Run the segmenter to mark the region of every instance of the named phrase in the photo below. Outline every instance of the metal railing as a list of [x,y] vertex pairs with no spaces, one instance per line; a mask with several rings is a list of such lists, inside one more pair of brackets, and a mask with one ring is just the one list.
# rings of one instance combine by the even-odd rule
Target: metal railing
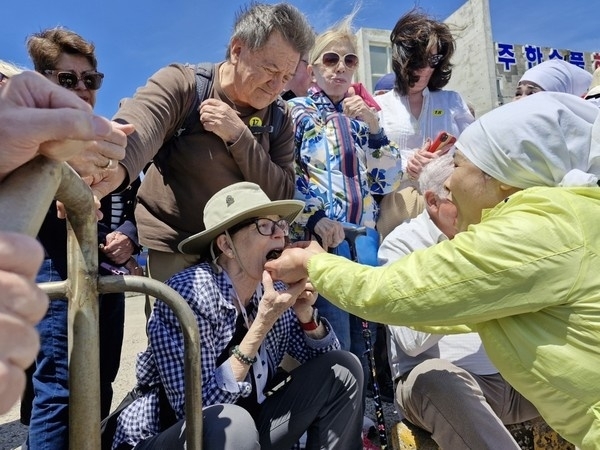
[[0,185],[0,230],[20,232],[33,237],[37,235],[51,203],[55,198],[63,203],[67,214],[67,242],[68,278],[64,281],[39,284],[41,288],[52,298],[68,298],[68,312],[69,372],[69,435],[70,449],[85,450],[100,450],[100,409],[99,320],[98,294],[130,291],[144,293],[161,299],[172,309],[179,320],[184,339],[185,375],[185,405],[187,449],[200,450],[202,446],[202,418],[200,352],[200,337],[195,318],[189,306],[178,293],[159,281],[137,276],[98,276],[98,250],[96,209],[91,191],[85,183],[67,164],[55,162],[43,157],[38,157],[11,173]]

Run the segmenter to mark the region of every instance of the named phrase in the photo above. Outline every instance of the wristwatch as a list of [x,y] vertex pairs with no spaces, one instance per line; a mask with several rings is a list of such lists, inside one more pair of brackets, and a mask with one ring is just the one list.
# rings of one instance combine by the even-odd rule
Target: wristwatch
[[313,312],[312,316],[311,321],[305,323],[301,322],[299,322],[301,327],[304,331],[312,331],[318,328],[320,324],[321,323],[320,318],[318,311],[318,309],[313,307]]

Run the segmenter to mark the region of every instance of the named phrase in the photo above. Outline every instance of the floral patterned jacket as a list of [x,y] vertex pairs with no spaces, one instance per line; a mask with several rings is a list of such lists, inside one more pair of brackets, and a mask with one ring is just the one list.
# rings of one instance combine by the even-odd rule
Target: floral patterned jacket
[[400,153],[396,145],[387,138],[383,129],[377,134],[370,134],[366,122],[348,117],[342,113],[342,102],[335,105],[319,87],[310,87],[307,97],[292,98],[289,103],[295,128],[296,192],[294,197],[306,203],[305,209],[293,226],[292,239],[305,239],[307,223],[313,215],[375,228],[378,213],[378,206],[374,196],[388,193],[398,188],[402,174]]

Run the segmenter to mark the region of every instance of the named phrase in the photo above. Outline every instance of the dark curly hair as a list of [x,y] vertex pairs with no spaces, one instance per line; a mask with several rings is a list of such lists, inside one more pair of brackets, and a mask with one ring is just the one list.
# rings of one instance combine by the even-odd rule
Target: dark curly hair
[[396,79],[396,90],[401,95],[407,95],[410,88],[418,81],[418,77],[414,73],[428,64],[428,59],[431,54],[440,54],[444,57],[434,71],[428,84],[428,88],[433,91],[440,90],[449,82],[452,72],[452,66],[450,60],[455,50],[455,41],[449,27],[445,24],[433,19],[417,9],[413,9],[399,19],[390,35],[390,39],[392,46],[392,64]]

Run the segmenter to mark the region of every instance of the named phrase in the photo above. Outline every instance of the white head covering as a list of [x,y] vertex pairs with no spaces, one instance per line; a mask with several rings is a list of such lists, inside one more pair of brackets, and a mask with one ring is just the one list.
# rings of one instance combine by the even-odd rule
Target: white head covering
[[592,74],[581,68],[575,65],[559,59],[552,59],[554,60],[545,61],[533,67],[525,72],[518,83],[523,83],[527,81],[535,83],[541,87],[544,91],[561,92],[582,96],[586,94],[592,81]]
[[589,102],[569,94],[550,92],[540,92],[515,102],[509,103],[487,113],[464,130],[455,145],[464,155],[480,169],[503,183],[523,189],[536,186],[595,186],[600,175],[600,110]]
[[600,67],[599,67],[595,69],[595,70],[592,77],[592,82],[590,83],[589,90],[586,94],[585,98],[587,99],[596,97],[597,98],[600,94]]

